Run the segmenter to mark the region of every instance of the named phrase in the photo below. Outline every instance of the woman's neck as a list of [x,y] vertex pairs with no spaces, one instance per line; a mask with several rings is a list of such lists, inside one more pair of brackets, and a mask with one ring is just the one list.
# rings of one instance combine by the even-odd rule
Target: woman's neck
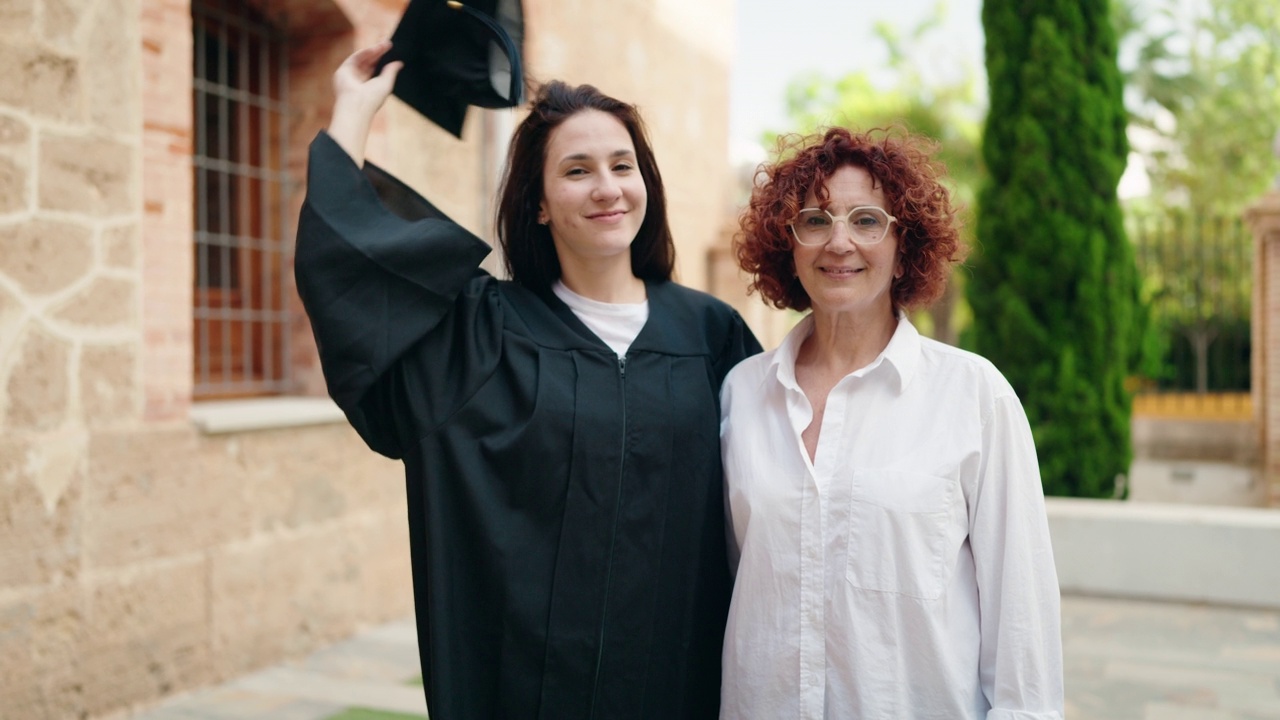
[[561,280],[568,289],[581,296],[601,302],[612,303],[640,303],[646,299],[646,290],[644,282],[633,274],[628,253],[623,262],[621,258],[612,258],[597,263],[565,262],[565,258],[561,257]]
[[891,310],[887,315],[875,314],[873,318],[859,314],[837,314],[831,315],[815,310],[813,314],[814,330],[801,346],[796,364],[819,369],[843,376],[868,365],[884,351],[896,330],[898,322],[897,314]]

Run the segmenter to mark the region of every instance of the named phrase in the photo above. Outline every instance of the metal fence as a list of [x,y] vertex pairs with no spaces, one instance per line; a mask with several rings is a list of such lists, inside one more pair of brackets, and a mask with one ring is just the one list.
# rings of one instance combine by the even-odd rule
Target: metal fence
[[1252,239],[1239,217],[1199,216],[1182,210],[1128,217],[1130,237],[1134,245],[1144,296],[1150,305],[1152,338],[1158,360],[1142,378],[1135,402],[1135,413],[1211,418],[1250,417],[1251,345]]

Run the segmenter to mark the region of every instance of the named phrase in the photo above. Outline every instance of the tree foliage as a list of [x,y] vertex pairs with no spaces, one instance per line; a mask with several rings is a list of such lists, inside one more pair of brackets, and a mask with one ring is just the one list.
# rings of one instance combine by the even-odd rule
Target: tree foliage
[[1280,9],[1273,0],[1202,0],[1193,4],[1175,0],[1119,0],[1113,18],[1122,37],[1132,122],[1146,131],[1150,141],[1136,144],[1152,184],[1152,200],[1160,206],[1177,206],[1198,214],[1236,214],[1257,198],[1280,173],[1280,162],[1270,150],[1280,128]]
[[1120,0],[1114,7],[1135,145],[1152,184],[1151,196],[1126,203],[1130,224],[1140,230],[1133,237],[1140,253],[1144,295],[1149,299],[1164,361],[1143,374],[1165,388],[1199,391],[1248,389],[1248,330],[1252,273],[1249,256],[1251,239],[1240,227],[1241,210],[1256,199],[1280,173],[1280,162],[1271,151],[1272,140],[1280,130],[1280,13],[1272,0],[1201,0],[1193,4],[1174,0]]
[[[837,125],[862,130],[900,125],[916,133],[932,138],[940,143],[939,158],[946,165],[959,201],[966,202],[974,200],[982,175],[980,146],[982,103],[978,96],[978,77],[976,69],[961,66],[957,76],[940,82],[927,77],[917,62],[921,49],[938,30],[946,17],[946,4],[939,2],[930,16],[904,34],[893,25],[882,21],[874,24],[874,35],[887,52],[888,58],[879,81],[864,69],[835,78],[812,73],[792,81],[788,87],[786,103],[791,132],[810,133],[824,127]],[[778,133],[769,131],[764,139],[768,147],[775,143]]]
[[974,347],[1004,372],[1023,402],[1033,429],[1047,494],[1101,497],[1112,494],[1116,476],[1126,473],[1131,459],[1129,428],[1131,401],[1125,382],[1139,347],[1136,271],[1116,191],[1127,158],[1126,115],[1108,0],[985,0],[983,7],[990,106],[982,143],[988,178],[979,196],[978,245],[967,295],[974,313]]

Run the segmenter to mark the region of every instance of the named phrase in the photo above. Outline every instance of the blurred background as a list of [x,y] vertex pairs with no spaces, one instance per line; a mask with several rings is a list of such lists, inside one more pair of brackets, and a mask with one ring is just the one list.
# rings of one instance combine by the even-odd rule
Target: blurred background
[[[524,0],[528,76],[590,83],[641,108],[663,171],[683,283],[715,293],[739,309],[768,348],[799,318],[764,306],[735,267],[731,240],[759,164],[776,156],[779,140],[836,123],[864,129],[898,126],[935,138],[961,203],[972,253],[938,306],[913,318],[924,333],[990,357],[1019,391],[1036,433],[1063,596],[1069,718],[1280,718],[1280,149],[1280,15],[1273,0],[906,0],[878,5],[820,0],[758,0]],[[324,393],[309,330],[291,281],[292,231],[304,187],[306,146],[328,120],[331,72],[350,51],[391,35],[405,0],[0,0],[0,221],[0,720],[140,718],[421,718],[410,705],[421,700],[415,677],[402,467],[368,452]],[[368,154],[481,237],[492,239],[493,198],[518,111],[471,111],[459,141],[393,99],[377,120]]]

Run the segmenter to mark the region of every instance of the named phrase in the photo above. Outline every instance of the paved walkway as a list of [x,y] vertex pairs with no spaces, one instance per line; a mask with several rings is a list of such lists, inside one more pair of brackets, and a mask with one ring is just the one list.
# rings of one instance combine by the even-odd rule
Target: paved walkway
[[[1063,611],[1068,720],[1280,720],[1280,612],[1076,597],[1063,600]],[[274,667],[217,687],[176,697],[153,709],[133,715],[134,720],[328,720],[351,706],[426,716],[421,688],[410,684],[419,674],[412,620],[377,627],[296,662]]]

